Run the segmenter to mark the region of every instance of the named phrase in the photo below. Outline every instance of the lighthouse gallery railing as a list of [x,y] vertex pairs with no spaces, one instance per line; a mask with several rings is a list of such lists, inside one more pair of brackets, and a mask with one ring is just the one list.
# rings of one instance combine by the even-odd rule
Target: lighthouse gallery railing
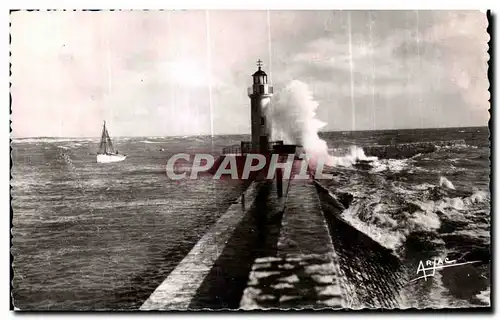
[[[249,153],[258,152],[261,145],[257,144],[253,144],[252,142],[241,141],[241,145],[234,145],[226,147],[223,148],[222,152],[224,155],[231,154],[240,155]],[[269,150],[273,150],[274,146],[279,145],[283,145],[283,141],[271,141],[273,142],[269,142]]]

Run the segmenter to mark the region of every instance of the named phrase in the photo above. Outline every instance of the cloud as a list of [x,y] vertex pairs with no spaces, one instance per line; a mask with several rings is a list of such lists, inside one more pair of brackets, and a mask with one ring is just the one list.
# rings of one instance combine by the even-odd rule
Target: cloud
[[[356,118],[356,129],[370,128],[391,128],[403,124],[409,127],[461,124],[466,125],[485,125],[488,118],[487,49],[486,19],[483,13],[471,11],[322,11],[270,11],[270,31],[266,11],[211,11],[206,19],[205,11],[17,12],[12,15],[12,62],[13,130],[15,135],[63,135],[67,136],[98,135],[101,122],[106,118],[117,135],[142,135],[207,134],[210,130],[210,109],[217,133],[248,133],[250,117],[249,100],[246,94],[258,58],[264,60],[264,66],[277,90],[295,78],[307,83],[320,104],[317,111],[322,120],[328,123],[327,130],[345,129],[352,121],[352,113]],[[212,80],[212,107],[209,100],[208,86],[209,73]],[[447,116],[436,109],[454,112]]]
[[[332,34],[311,40],[298,52],[293,56],[290,73],[294,78],[306,79],[313,89],[315,97],[322,102],[320,109],[328,108],[328,118],[343,117],[339,115],[351,108],[356,108],[356,117],[362,119],[376,111],[367,110],[366,105],[378,109],[381,103],[391,103],[398,104],[398,109],[410,114],[419,109],[420,116],[406,119],[404,114],[397,115],[399,123],[404,123],[410,127],[436,125],[429,110],[448,103],[457,106],[455,112],[462,115],[462,124],[477,123],[485,123],[489,114],[479,111],[489,108],[488,100],[486,71],[487,51],[486,17],[480,12],[443,12],[408,12],[385,14],[383,20],[371,20],[365,15],[351,13],[351,22],[356,20],[351,31],[351,43],[349,43],[348,27],[340,28],[337,34]],[[450,119],[456,117],[439,114],[438,121],[445,123],[451,123]],[[455,100],[454,95],[461,97],[460,104]],[[392,113],[387,115],[395,118],[397,113]],[[333,129],[336,125],[330,125],[327,129]],[[401,104],[402,99],[410,102]],[[471,118],[470,112],[477,113]],[[460,121],[452,121],[456,125]],[[422,101],[427,102],[422,107]]]

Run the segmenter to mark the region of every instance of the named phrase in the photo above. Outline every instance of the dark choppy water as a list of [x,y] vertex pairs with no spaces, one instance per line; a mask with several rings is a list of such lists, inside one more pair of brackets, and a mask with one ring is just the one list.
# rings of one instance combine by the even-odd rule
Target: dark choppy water
[[[102,166],[94,162],[98,139],[22,139],[13,141],[12,196],[13,216],[14,296],[16,307],[23,309],[137,309],[239,194],[242,186],[233,180],[216,181],[209,179],[171,181],[165,176],[164,166],[169,156],[179,152],[210,152],[217,155],[224,146],[237,143],[247,136],[218,137],[213,141],[205,137],[165,138],[130,138],[114,139],[118,150],[128,155],[127,161]],[[334,133],[322,134],[330,148],[377,143],[465,139],[466,143],[441,149],[434,153],[415,156],[411,159],[374,161],[369,168],[335,168],[330,170],[333,179],[325,182],[333,192],[353,195],[353,201],[341,217],[374,240],[395,252],[407,268],[416,272],[419,260],[441,256],[489,259],[488,251],[490,242],[489,149],[487,128],[463,128],[455,129]],[[411,306],[479,306],[489,299],[489,263],[484,263],[477,266],[444,270],[425,282],[417,281],[409,288],[406,303]],[[454,190],[438,186],[441,175],[453,184]]]
[[[232,200],[238,196],[241,188],[236,181],[217,181],[210,179],[170,181],[165,173],[165,163],[171,154],[193,150],[206,151],[211,149],[211,141],[204,138],[134,138],[130,139],[115,139],[116,148],[129,156],[125,161],[112,164],[97,164],[95,158],[98,139],[77,140],[71,139],[43,139],[15,140],[12,146],[12,184],[14,280],[13,295],[16,307],[23,309],[75,309],[138,308],[227,208]],[[222,138],[213,148],[219,150],[231,140]]]
[[340,215],[344,220],[397,255],[405,269],[406,282],[421,275],[416,273],[420,261],[449,258],[460,262],[480,260],[477,264],[447,268],[437,272],[434,277],[415,281],[404,288],[401,304],[407,307],[468,307],[489,305],[490,281],[490,203],[489,180],[490,169],[489,158],[490,153],[488,128],[459,128],[376,132],[336,133],[327,134],[325,139],[333,146],[398,143],[443,140],[462,140],[466,142],[440,148],[434,153],[416,155],[408,159],[381,159],[373,161],[368,166],[356,168],[349,167],[329,169],[332,179],[323,182],[335,194],[340,197],[353,196],[348,208]]

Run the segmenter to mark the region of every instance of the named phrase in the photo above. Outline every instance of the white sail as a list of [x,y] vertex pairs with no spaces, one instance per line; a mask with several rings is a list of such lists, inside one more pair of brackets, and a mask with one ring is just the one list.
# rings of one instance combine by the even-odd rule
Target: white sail
[[106,163],[117,162],[125,160],[126,156],[118,153],[114,148],[111,139],[107,130],[105,120],[104,122],[98,154],[97,152],[97,163]]

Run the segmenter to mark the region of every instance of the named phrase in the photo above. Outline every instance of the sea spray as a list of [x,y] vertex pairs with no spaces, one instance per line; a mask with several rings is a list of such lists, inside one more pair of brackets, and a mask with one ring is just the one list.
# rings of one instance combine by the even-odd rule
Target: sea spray
[[308,157],[314,157],[329,158],[327,143],[318,136],[318,131],[327,124],[321,121],[316,118],[316,110],[319,104],[312,98],[312,94],[307,85],[301,81],[293,80],[281,91],[274,96],[272,102],[272,107],[268,109],[268,116],[272,119],[273,129],[273,137],[281,137],[285,143],[302,145]]
[[273,139],[280,138],[286,143],[295,144],[303,146],[307,158],[313,167],[319,166],[319,163],[329,166],[335,166],[350,167],[359,160],[374,161],[378,159],[377,157],[367,157],[362,148],[352,146],[348,154],[340,156],[333,156],[329,154],[329,150],[326,142],[318,136],[318,131],[326,125],[326,123],[316,118],[316,111],[319,104],[313,98],[312,93],[306,83],[297,80],[293,80],[281,91],[274,96],[272,102],[272,107],[268,109],[268,116],[272,119],[273,129]]

